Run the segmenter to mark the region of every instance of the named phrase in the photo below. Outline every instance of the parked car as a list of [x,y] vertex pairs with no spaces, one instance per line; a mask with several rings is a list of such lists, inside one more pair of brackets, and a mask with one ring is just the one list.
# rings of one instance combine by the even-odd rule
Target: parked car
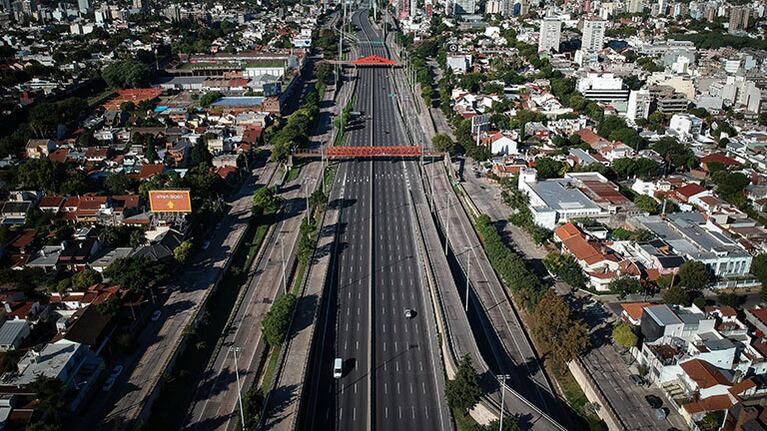
[[636,374],[631,374],[630,377],[631,381],[636,385],[641,386],[645,384],[644,379],[640,376]]
[[646,394],[645,399],[650,406],[651,407],[655,409],[659,409],[662,407],[663,403],[662,399],[655,395],[647,395]]

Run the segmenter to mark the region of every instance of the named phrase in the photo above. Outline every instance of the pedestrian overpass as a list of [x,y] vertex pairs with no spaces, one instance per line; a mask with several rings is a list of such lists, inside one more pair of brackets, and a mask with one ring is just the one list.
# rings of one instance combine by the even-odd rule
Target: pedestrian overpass
[[328,60],[322,60],[330,64],[339,65],[346,67],[375,67],[398,68],[403,66],[399,63],[390,59],[373,55],[374,56],[369,56],[350,61]]
[[311,158],[348,159],[367,158],[407,158],[411,159],[416,158],[426,157],[430,158],[443,157],[444,153],[434,151],[430,149],[425,149],[419,146],[330,146],[319,149],[298,149],[293,151],[292,157]]

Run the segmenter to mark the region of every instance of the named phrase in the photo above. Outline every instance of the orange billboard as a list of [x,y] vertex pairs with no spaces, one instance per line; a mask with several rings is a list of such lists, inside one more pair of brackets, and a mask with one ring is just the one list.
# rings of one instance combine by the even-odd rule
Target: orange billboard
[[154,191],[149,191],[149,201],[151,211],[156,213],[175,212],[190,213],[192,210],[190,192],[183,190],[158,190]]

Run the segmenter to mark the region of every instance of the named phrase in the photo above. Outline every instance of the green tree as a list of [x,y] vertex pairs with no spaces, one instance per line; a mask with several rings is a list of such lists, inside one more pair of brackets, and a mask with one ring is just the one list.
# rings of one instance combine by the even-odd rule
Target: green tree
[[96,304],[96,308],[99,313],[105,316],[116,316],[122,308],[122,300],[117,296],[113,296],[105,301]]
[[560,367],[579,356],[586,348],[589,343],[587,326],[581,321],[573,319],[571,315],[572,311],[569,305],[550,288],[544,294],[535,308],[533,327],[533,333],[544,349],[548,351],[555,365]]
[[119,173],[114,173],[107,176],[104,181],[104,188],[110,193],[114,195],[118,195],[127,193],[132,187],[132,181],[126,174],[122,172],[117,172]]
[[199,100],[200,106],[205,107],[209,106],[217,100],[224,96],[221,92],[213,91],[212,92],[208,92],[203,95]]
[[608,285],[608,289],[614,294],[618,294],[620,299],[624,299],[628,294],[634,294],[642,292],[643,289],[640,281],[632,277],[627,276],[623,276],[612,280]]
[[315,74],[318,80],[318,81],[326,83],[330,81],[333,76],[333,67],[330,63],[326,62],[319,62],[314,67]]
[[190,257],[193,245],[190,241],[184,240],[173,250],[173,254],[176,261],[181,264],[185,263]]
[[454,153],[455,149],[455,144],[452,140],[449,135],[442,133],[434,135],[432,139],[432,144],[435,150],[442,152]]
[[253,214],[259,216],[278,210],[282,200],[276,194],[273,189],[265,187],[261,187],[254,192],[253,199]]
[[662,294],[663,300],[666,304],[689,305],[691,302],[691,297],[689,293],[682,287],[678,285],[674,285],[665,289]]
[[91,286],[102,281],[101,274],[96,271],[90,269],[86,269],[75,274],[71,277],[72,283],[72,288],[75,290],[81,291],[86,289]]
[[323,208],[326,203],[327,203],[328,197],[321,189],[317,189],[310,195],[309,203],[312,208]]
[[198,139],[194,144],[192,148],[190,157],[191,159],[191,166],[194,167],[201,165],[204,166],[211,166],[212,156],[209,151],[206,143],[204,139]]
[[566,254],[562,254],[557,252],[554,252],[547,254],[543,261],[544,265],[551,273],[556,275],[563,281],[576,288],[581,288],[585,287],[585,278],[581,268],[576,259],[572,255]]
[[621,322],[613,327],[612,334],[613,340],[619,345],[627,349],[631,348],[636,346],[638,338],[635,333],[633,325],[625,322]]
[[535,168],[537,171],[539,179],[540,178],[546,179],[551,178],[556,178],[561,176],[560,172],[561,172],[565,165],[561,162],[548,157],[543,157],[535,160]]
[[651,214],[658,214],[659,210],[659,205],[657,201],[653,198],[649,196],[645,195],[637,195],[634,200],[636,207],[641,210]]
[[680,285],[688,289],[688,290],[701,291],[710,285],[713,280],[713,275],[708,267],[700,261],[688,260],[683,263],[680,267],[678,275]]
[[147,242],[145,232],[141,229],[135,229],[130,233],[129,240],[129,245],[134,248],[138,247],[145,244]]
[[457,369],[454,379],[447,381],[445,387],[445,394],[450,408],[457,410],[465,414],[475,406],[483,393],[479,383],[479,377],[473,367],[470,356],[465,355],[458,360]]
[[55,167],[49,158],[44,157],[37,159],[28,159],[18,168],[18,180],[23,188],[35,190],[40,190],[53,193],[57,190],[56,183]]
[[109,65],[102,70],[102,77],[107,84],[112,88],[141,87],[148,85],[151,78],[151,71],[145,64],[133,59],[128,59],[115,62]]
[[289,327],[296,301],[296,297],[291,293],[286,293],[275,300],[270,309],[266,314],[262,322],[262,331],[268,344],[273,347],[279,346],[287,335],[287,331]]
[[755,277],[763,286],[767,285],[767,254],[759,254],[753,258],[751,266],[750,271]]
[[165,266],[161,262],[152,261],[147,258],[127,257],[116,260],[107,267],[104,272],[104,277],[118,284],[126,289],[134,291],[148,291],[154,285],[161,282],[165,278],[167,274]]
[[33,382],[29,385],[29,389],[34,393],[38,403],[36,409],[40,411],[48,423],[61,424],[62,415],[67,409],[69,395],[66,386],[61,380],[43,375],[38,375]]

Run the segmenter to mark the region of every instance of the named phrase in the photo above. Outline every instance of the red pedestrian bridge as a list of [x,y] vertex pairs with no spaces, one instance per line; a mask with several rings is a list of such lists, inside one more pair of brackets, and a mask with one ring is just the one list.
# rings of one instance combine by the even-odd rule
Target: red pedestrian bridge
[[298,149],[293,152],[293,157],[317,157],[338,158],[411,158],[425,156],[431,157],[438,156],[442,156],[442,153],[437,152],[417,146],[330,146],[323,149]]

